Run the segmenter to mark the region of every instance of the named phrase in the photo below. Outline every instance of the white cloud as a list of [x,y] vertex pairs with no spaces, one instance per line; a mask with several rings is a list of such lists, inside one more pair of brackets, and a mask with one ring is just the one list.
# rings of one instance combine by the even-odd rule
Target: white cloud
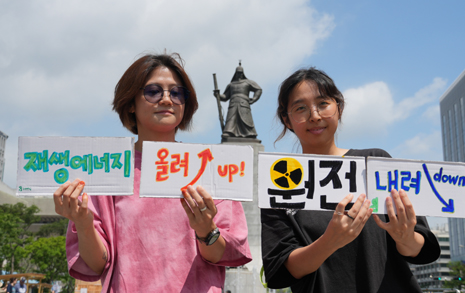
[[[213,87],[211,74],[216,71],[222,90],[233,75],[238,59],[242,59],[246,74],[264,87],[271,84],[285,75],[300,61],[314,52],[318,42],[326,38],[334,27],[333,18],[328,15],[319,13],[302,0],[286,1],[209,1],[148,1],[141,0],[125,3],[102,1],[85,1],[49,2],[31,1],[30,5],[14,4],[3,4],[0,23],[0,44],[6,44],[1,50],[0,99],[2,106],[6,108],[13,122],[42,119],[44,113],[53,111],[53,117],[67,123],[81,119],[84,112],[90,117],[108,115],[114,85],[138,53],[152,51],[161,52],[166,48],[168,52],[177,51],[187,61],[186,68],[194,81],[201,104],[196,120],[196,132],[208,131],[215,120],[209,114],[216,111],[212,91]],[[47,127],[54,127],[52,119]]]
[[415,93],[413,97],[410,97],[403,100],[398,104],[399,110],[399,118],[408,117],[411,111],[422,106],[432,102],[437,101],[444,90],[446,85],[446,80],[437,77],[433,79],[433,83],[421,89]]
[[[434,78],[433,82],[425,87],[419,90],[412,96],[396,102],[387,84],[381,81],[370,83],[360,87],[346,90],[343,94],[347,102],[342,118],[344,131],[340,135],[345,138],[349,137],[353,138],[370,135],[376,137],[381,136],[386,134],[389,126],[396,122],[404,120],[412,116],[417,115],[416,110],[433,102],[437,102],[445,87],[446,81],[441,78]],[[433,116],[434,108],[428,108],[424,115],[429,116]]]
[[422,115],[422,117],[430,121],[436,125],[439,125],[440,123],[440,108],[439,104],[435,105],[434,105],[427,108]]
[[[76,129],[80,128],[80,135],[102,128],[98,134],[106,135],[120,131],[123,135],[127,135],[118,123],[109,126],[102,121],[112,121],[115,114],[111,112],[111,103],[115,84],[127,68],[141,53],[154,52],[179,52],[186,61],[186,69],[193,80],[201,106],[194,120],[194,135],[207,135],[218,128],[218,114],[213,93],[212,73],[217,73],[219,86],[222,91],[229,83],[240,58],[247,76],[258,83],[264,90],[264,98],[269,91],[274,96],[276,85],[307,57],[314,53],[319,43],[330,35],[335,26],[332,16],[320,13],[303,0],[278,1],[254,0],[216,1],[208,0],[190,1],[186,0],[162,1],[137,0],[129,2],[113,1],[34,1],[0,2],[0,129],[10,136],[9,140],[16,140],[19,135],[46,135],[53,133],[60,135],[76,135]],[[254,106],[254,112],[267,111],[271,104],[260,100]]]
[[429,134],[421,133],[410,139],[405,141],[392,150],[391,153],[392,156],[398,158],[403,158],[423,160],[441,161],[443,160],[442,145],[442,139],[440,131],[435,131]]
[[394,101],[391,93],[386,83],[382,82],[374,82],[358,88],[345,90],[343,94],[347,102],[342,118],[344,130],[344,132],[355,130],[355,128],[360,135],[365,135],[368,133],[374,133],[384,129],[386,125],[391,123],[395,120],[394,105]]

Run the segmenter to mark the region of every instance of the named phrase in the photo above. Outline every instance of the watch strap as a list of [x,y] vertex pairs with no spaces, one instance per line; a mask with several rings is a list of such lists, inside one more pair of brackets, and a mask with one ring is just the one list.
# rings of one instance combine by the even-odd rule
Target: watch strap
[[[207,245],[207,246],[211,245],[216,242],[220,234],[218,227],[217,227],[211,231],[206,237],[200,237],[195,233],[197,239],[201,242]],[[218,233],[218,235],[214,241],[210,243],[210,242],[215,235],[217,235]]]

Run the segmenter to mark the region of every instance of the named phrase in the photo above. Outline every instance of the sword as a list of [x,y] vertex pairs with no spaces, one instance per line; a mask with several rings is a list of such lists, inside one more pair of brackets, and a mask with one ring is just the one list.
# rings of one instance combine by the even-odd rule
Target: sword
[[218,93],[219,93],[216,76],[216,73],[213,73],[214,87],[214,96],[216,97],[219,114],[220,125],[221,127],[222,133],[224,130],[224,120],[222,112],[222,107],[220,101],[220,97]]

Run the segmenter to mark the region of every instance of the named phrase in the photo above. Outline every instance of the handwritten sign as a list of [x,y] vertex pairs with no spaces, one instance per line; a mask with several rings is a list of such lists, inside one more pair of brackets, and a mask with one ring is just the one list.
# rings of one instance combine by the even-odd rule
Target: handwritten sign
[[356,194],[365,193],[366,188],[365,173],[365,157],[349,157],[287,154],[271,153],[259,153],[259,208],[284,208],[314,210],[334,210],[337,203],[350,193]]
[[86,182],[84,191],[91,195],[132,195],[134,182],[133,169],[134,164],[133,151],[134,139],[130,137],[121,138],[109,137],[19,137],[17,187],[16,194],[20,196],[32,196],[41,195],[52,196],[54,191],[63,183],[79,178]]
[[379,203],[379,207],[374,207],[377,213],[386,213],[385,200],[390,194],[391,189],[402,189],[406,191],[417,215],[432,216],[465,218],[465,163],[417,161],[385,158],[379,158],[369,157],[367,160],[367,186],[369,198]]
[[143,142],[140,194],[141,197],[173,197],[178,198],[182,197],[181,190],[189,185],[195,186],[200,185],[206,189],[215,199],[225,199],[243,201],[253,201],[253,150],[250,146],[222,145],[189,144],[181,143],[150,142]]

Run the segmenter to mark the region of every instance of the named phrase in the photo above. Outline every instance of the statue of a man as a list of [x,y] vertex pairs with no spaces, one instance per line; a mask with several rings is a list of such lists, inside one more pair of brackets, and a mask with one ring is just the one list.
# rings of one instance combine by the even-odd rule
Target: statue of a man
[[[230,84],[226,88],[222,95],[219,90],[215,88],[214,93],[217,98],[224,102],[230,100],[225,124],[224,124],[222,137],[255,138],[257,137],[257,133],[255,129],[250,106],[258,100],[262,94],[262,90],[259,85],[255,82],[246,78],[245,74],[240,62],[233,77]],[[252,98],[248,97],[250,92],[255,92]],[[220,121],[222,124],[222,113],[220,113]]]

